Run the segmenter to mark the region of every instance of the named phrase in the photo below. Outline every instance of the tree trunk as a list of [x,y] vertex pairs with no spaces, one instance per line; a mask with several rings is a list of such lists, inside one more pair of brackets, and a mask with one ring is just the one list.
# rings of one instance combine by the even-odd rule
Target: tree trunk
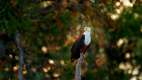
[[21,48],[20,41],[20,34],[18,32],[16,35],[16,43],[17,47],[19,50],[19,65],[18,76],[19,80],[23,80],[23,76],[22,72],[24,61],[23,57],[24,55],[23,49]]

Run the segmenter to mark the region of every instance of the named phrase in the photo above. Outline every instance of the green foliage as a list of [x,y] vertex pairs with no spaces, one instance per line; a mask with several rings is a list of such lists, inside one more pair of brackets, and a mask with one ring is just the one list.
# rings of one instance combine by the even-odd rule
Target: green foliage
[[142,50],[141,47],[142,49],[142,38],[139,38],[136,44],[137,45],[134,52],[135,52],[135,57],[137,61],[137,64],[142,64],[141,60],[142,58],[142,52],[141,54]]
[[33,76],[35,77],[32,79],[37,80],[43,80],[43,78],[44,74],[40,72],[37,72],[36,74],[35,72]]

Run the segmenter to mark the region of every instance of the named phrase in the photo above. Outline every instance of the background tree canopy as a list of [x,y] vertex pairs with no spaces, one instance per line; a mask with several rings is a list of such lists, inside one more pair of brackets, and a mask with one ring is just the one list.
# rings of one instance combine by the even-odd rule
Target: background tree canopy
[[86,26],[90,26],[93,30],[91,47],[88,51],[83,70],[85,80],[142,80],[142,26],[142,0],[0,0],[0,80],[18,80],[19,56],[19,51],[15,43],[15,38],[18,31],[21,35],[20,36],[20,44],[24,52],[23,58],[24,56],[23,73],[23,78],[27,80],[73,80],[74,76],[74,70],[73,66],[70,62],[70,49],[72,45],[75,40],[81,33],[82,27]]

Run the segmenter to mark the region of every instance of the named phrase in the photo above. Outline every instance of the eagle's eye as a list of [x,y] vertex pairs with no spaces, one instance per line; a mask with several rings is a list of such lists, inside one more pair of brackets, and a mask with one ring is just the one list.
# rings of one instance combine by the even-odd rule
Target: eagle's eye
[[89,27],[84,27],[84,31],[89,31],[90,33],[91,29],[90,27]]

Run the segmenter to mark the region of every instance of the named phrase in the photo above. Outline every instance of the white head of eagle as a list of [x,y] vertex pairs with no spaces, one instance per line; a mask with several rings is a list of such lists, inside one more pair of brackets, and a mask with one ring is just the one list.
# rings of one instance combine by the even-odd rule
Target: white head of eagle
[[89,27],[84,27],[84,31],[82,35],[81,35],[79,39],[76,40],[71,49],[71,62],[73,62],[73,61],[78,59],[80,57],[80,53],[85,54],[86,50],[89,48],[91,41],[91,28]]

